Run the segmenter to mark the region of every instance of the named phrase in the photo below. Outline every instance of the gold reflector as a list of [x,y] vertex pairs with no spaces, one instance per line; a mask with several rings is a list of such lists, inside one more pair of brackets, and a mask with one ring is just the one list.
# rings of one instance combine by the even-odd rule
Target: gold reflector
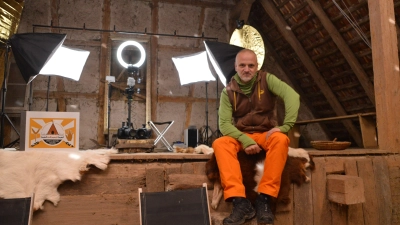
[[230,40],[230,44],[234,45],[248,49],[252,50],[257,54],[258,69],[261,69],[262,66],[264,61],[265,55],[265,49],[263,40],[260,33],[253,27],[249,25],[244,25],[242,29],[235,29],[235,30],[232,35]]

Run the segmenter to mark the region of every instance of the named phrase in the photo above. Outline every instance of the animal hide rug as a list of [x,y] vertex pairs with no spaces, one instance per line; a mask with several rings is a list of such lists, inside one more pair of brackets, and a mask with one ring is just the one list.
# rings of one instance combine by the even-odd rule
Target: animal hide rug
[[42,151],[38,150],[30,151],[12,151],[0,150],[0,198],[20,198],[32,196],[34,192],[34,210],[43,209],[43,204],[45,200],[49,200],[56,206],[60,200],[60,195],[57,190],[58,186],[63,182],[67,180],[76,181],[80,180],[83,173],[89,170],[89,165],[93,165],[102,170],[106,169],[109,162],[111,153],[117,153],[117,150],[112,150],[100,149],[102,150],[70,151]]

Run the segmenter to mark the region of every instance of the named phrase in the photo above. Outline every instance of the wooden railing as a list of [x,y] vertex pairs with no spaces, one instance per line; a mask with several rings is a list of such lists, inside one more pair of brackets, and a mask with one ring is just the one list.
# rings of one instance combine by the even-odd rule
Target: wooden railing
[[316,119],[300,121],[297,121],[294,126],[289,132],[288,135],[291,141],[290,147],[299,148],[300,128],[300,126],[305,125],[312,123],[320,123],[334,121],[336,120],[353,119],[358,117],[360,125],[363,144],[363,148],[378,148],[378,143],[376,129],[376,122],[372,117],[377,115],[373,112],[369,113],[364,113],[342,116]]

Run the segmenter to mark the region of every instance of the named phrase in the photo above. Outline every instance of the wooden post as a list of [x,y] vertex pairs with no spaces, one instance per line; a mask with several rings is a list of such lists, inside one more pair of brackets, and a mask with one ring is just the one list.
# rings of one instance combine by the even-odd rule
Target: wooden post
[[363,143],[363,147],[366,148],[376,148],[378,147],[378,143],[376,131],[376,123],[374,119],[370,117],[364,117],[360,115],[359,116],[359,121],[362,135]]
[[379,148],[383,150],[388,150],[392,152],[400,152],[398,145],[400,141],[400,135],[399,131],[400,123],[400,117],[397,116],[400,109],[400,92],[399,63],[397,43],[397,37],[395,23],[394,6],[392,0],[368,0],[368,4],[370,20],[370,29],[372,45],[372,50],[374,77],[374,82],[376,106],[377,121]]
[[293,148],[298,148],[299,146],[299,139],[301,134],[300,131],[300,125],[296,124],[292,127],[292,129],[288,132],[288,136],[290,140],[290,144],[289,146]]

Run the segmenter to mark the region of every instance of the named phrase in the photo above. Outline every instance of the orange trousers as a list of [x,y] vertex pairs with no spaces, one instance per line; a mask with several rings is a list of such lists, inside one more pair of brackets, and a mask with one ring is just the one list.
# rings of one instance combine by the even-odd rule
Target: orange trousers
[[[279,192],[281,180],[281,175],[285,165],[288,154],[289,138],[284,134],[279,132],[275,132],[266,140],[266,132],[262,133],[245,133],[250,137],[264,150],[266,151],[266,157],[264,165],[264,173],[262,177],[257,191],[277,198]],[[224,199],[226,200],[232,197],[245,197],[245,189],[243,182],[240,166],[237,156],[238,151],[243,151],[243,149],[240,142],[233,138],[228,136],[224,136],[214,140],[212,147],[213,147],[220,173],[221,183],[224,190]]]

